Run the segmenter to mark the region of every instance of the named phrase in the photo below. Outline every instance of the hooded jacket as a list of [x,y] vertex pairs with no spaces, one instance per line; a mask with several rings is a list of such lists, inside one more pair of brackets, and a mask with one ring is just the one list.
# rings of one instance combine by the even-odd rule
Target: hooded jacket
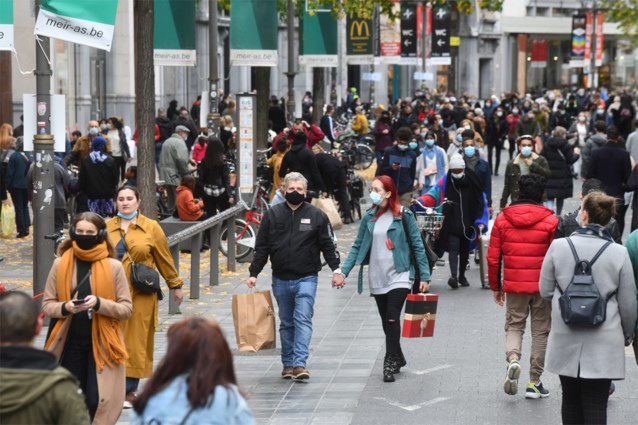
[[308,190],[325,192],[326,190],[320,173],[318,169],[315,157],[311,150],[306,147],[306,143],[304,139],[300,138],[292,144],[290,149],[283,158],[279,172],[279,176],[283,178],[290,172],[299,172],[308,180]]
[[83,395],[74,376],[67,370],[59,366],[54,355],[50,353],[30,347],[22,346],[6,346],[0,348],[0,423],[5,424],[89,424],[90,420]]
[[[496,218],[491,234],[487,256],[489,284],[493,291],[503,291],[507,293],[518,293],[535,294],[539,293],[539,284],[540,272],[546,252],[554,238],[554,234],[559,221],[558,217],[554,216],[552,210],[528,201],[519,201],[510,206],[503,209],[501,214]],[[503,272],[501,276],[501,264]]]
[[548,139],[541,154],[547,159],[551,174],[546,185],[546,194],[548,199],[563,199],[572,197],[573,193],[573,178],[570,166],[578,160],[579,155],[575,154],[573,148],[565,138],[553,137]]
[[204,208],[204,203],[200,200],[195,202],[193,194],[190,188],[181,185],[176,188],[177,198],[176,206],[180,220],[185,221],[198,221],[204,214],[203,210]]
[[596,133],[587,140],[585,145],[582,150],[582,155],[581,176],[585,177],[587,174],[591,158],[591,155],[593,151],[601,147],[607,143],[607,139],[605,133]]

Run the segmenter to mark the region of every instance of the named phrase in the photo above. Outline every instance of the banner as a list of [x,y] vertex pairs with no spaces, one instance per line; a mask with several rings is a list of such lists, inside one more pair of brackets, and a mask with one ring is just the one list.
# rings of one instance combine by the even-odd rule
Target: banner
[[543,39],[539,40],[532,40],[531,61],[531,68],[545,68],[547,65],[547,39]]
[[6,50],[13,51],[13,0],[0,0],[0,51]]
[[338,22],[330,12],[318,12],[310,13],[306,11],[301,22],[301,36],[299,64],[311,67],[338,67]]
[[113,36],[118,0],[42,0],[35,26],[35,34],[45,36],[100,49],[110,52]]
[[572,19],[572,33],[571,31],[572,39],[571,52],[570,67],[584,67],[586,36],[586,19],[585,15],[575,15]]
[[364,19],[355,14],[350,14],[347,18],[346,26],[347,46],[347,63],[354,65],[368,65],[373,63],[373,23],[372,19]]
[[433,17],[432,19],[433,23],[432,38],[432,51],[431,55],[433,64],[442,65],[447,65],[451,64],[450,51],[450,40],[451,18],[450,10],[448,6],[435,5],[432,10]]
[[[397,19],[393,21],[386,15],[379,15],[379,54],[380,62],[386,64],[400,64],[401,52],[401,20]],[[393,5],[393,10],[396,14],[400,14],[401,8],[400,3],[395,1]]]
[[195,32],[196,26],[195,14],[196,8],[196,0],[154,0],[154,66],[196,66],[196,36]]
[[604,39],[603,27],[604,21],[604,16],[602,12],[598,12],[596,18],[596,32],[595,61],[596,61],[595,65],[598,67],[602,66]]
[[274,67],[278,65],[278,31],[277,0],[233,0],[232,5],[230,29],[230,43],[231,47],[230,58],[231,64],[237,66],[259,66]]
[[405,4],[401,4],[401,57],[408,58],[416,58],[417,50],[417,20],[416,5],[412,4]]

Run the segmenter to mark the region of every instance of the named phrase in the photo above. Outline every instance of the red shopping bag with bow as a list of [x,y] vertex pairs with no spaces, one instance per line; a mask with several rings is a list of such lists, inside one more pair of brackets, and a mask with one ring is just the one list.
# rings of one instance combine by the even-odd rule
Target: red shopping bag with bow
[[438,295],[434,294],[408,294],[406,302],[406,306],[403,325],[402,336],[408,338],[429,337],[433,337],[434,329],[435,325],[438,300]]

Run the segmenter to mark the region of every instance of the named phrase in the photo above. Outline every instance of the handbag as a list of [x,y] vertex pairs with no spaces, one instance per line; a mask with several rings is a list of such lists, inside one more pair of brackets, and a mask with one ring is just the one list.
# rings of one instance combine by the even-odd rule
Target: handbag
[[232,297],[232,313],[238,349],[242,352],[256,352],[262,349],[271,349],[276,347],[276,339],[275,314],[270,290],[245,294],[237,294]]
[[127,255],[131,263],[131,274],[130,278],[133,288],[142,293],[147,294],[157,293],[159,301],[163,300],[164,296],[160,286],[160,280],[158,271],[143,264],[134,262],[132,257],[129,252],[125,239],[125,235],[122,233],[122,239],[126,255]]

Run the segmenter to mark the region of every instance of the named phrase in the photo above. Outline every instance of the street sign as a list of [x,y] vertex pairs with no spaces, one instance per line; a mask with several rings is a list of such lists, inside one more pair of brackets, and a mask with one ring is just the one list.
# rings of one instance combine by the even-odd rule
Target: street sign
[[418,72],[414,72],[413,80],[428,81],[433,81],[434,79],[434,74],[431,72],[420,72],[416,71]]
[[451,21],[451,13],[448,6],[438,5],[433,7],[433,20],[432,43],[432,57],[450,57],[450,43]]
[[379,72],[374,72],[370,73],[363,73],[362,76],[362,80],[365,81],[381,81],[381,73]]
[[417,53],[418,40],[417,39],[417,20],[416,5],[412,4],[401,4],[401,57],[408,58],[416,57]]

